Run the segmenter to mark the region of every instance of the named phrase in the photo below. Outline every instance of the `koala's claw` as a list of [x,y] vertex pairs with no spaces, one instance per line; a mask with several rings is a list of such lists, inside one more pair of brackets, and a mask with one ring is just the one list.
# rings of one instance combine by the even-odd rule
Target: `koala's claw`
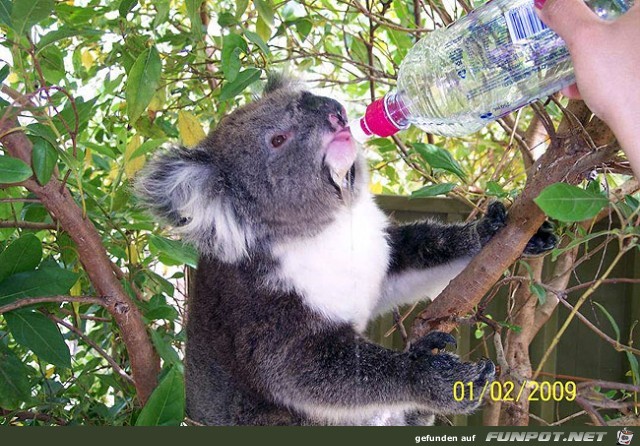
[[483,246],[502,228],[506,225],[507,211],[503,203],[496,201],[489,204],[486,214],[477,224],[477,230],[481,245]]
[[[500,229],[506,225],[507,215],[507,211],[504,205],[500,201],[496,201],[489,204],[485,215],[477,224],[477,230],[481,245],[484,246]],[[534,256],[542,254],[555,248],[558,242],[558,238],[554,233],[554,227],[550,222],[545,221],[538,230],[536,234],[530,239],[525,248],[523,254],[529,256]]]
[[[424,355],[420,358],[426,366],[423,370],[418,385],[427,397],[428,404],[437,407],[444,413],[470,413],[481,404],[480,395],[487,393],[486,386],[495,379],[495,366],[489,359],[483,359],[477,362],[464,362],[457,356],[448,352]],[[472,385],[472,391],[465,390],[460,399],[460,389],[455,390],[461,382],[466,390]]]
[[485,358],[472,365],[468,378],[465,382],[473,382],[473,398],[466,399],[461,402],[461,405],[458,409],[460,413],[464,413],[472,411],[478,407],[482,402],[479,397],[483,394],[487,394],[485,387],[495,379],[496,368],[491,360]]
[[507,212],[506,208],[502,202],[495,201],[490,203],[488,207],[487,212],[485,217],[493,229],[494,227],[496,231],[503,227],[506,223],[507,216]]
[[554,227],[549,221],[545,221],[532,238],[528,242],[524,250],[524,254],[530,256],[539,255],[553,249],[557,246],[558,240],[557,236],[554,233]]
[[489,381],[491,381],[495,378],[496,368],[493,362],[487,358],[484,358],[477,363],[480,370],[478,374],[478,381],[482,382],[483,384]]
[[449,333],[433,331],[423,337],[413,344],[412,349],[417,352],[424,353],[431,353],[431,351],[435,349],[440,350],[444,350],[448,344],[449,345],[457,346],[457,342],[454,336]]

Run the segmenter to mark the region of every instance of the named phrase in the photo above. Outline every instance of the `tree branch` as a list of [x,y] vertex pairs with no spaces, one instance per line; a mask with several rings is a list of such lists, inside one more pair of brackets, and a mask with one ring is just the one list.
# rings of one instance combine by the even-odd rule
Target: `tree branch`
[[[452,280],[439,296],[415,320],[411,336],[412,341],[433,330],[441,330],[450,331],[455,325],[455,318],[470,312],[473,308],[500,278],[503,272],[519,258],[529,240],[545,220],[545,215],[533,201],[547,185],[563,181],[575,185],[584,178],[584,173],[611,158],[616,153],[618,146],[610,143],[611,133],[596,127],[588,141],[583,131],[569,130],[568,124],[561,125],[547,152],[532,166],[532,172],[522,193],[516,200],[510,210],[507,226],[498,233],[470,263],[462,273]],[[583,103],[574,101],[569,109],[572,119],[581,115],[586,123],[590,114]],[[594,151],[590,145],[595,142],[602,146]]]
[[[506,337],[506,359],[509,367],[500,378],[503,382],[508,381],[513,382],[517,387],[513,390],[522,397],[510,403],[506,402],[502,403],[505,407],[501,410],[500,425],[513,426],[527,426],[529,421],[529,395],[532,388],[525,386],[521,391],[520,387],[531,377],[532,368],[529,352],[529,346],[536,333],[529,329],[533,324],[535,318],[537,299],[532,293],[529,287],[521,283],[514,295],[514,315],[513,323],[523,329],[519,331],[509,330]],[[540,257],[526,260],[534,280],[539,281],[541,277],[544,259]],[[525,275],[527,271],[524,265],[520,265],[520,274]]]
[[[100,236],[92,222],[86,218],[66,187],[57,178],[53,177],[46,185],[42,186],[32,178],[21,183],[38,198],[64,231],[68,233],[76,245],[79,258],[97,294],[101,295],[105,307],[114,318],[120,330],[129,355],[138,398],[143,405],[155,387],[160,367],[160,362],[151,342],[138,307],[132,301],[113,272],[111,262],[108,257]],[[31,161],[32,144],[22,131],[6,133],[10,129],[18,127],[17,118],[6,114],[0,122],[0,141],[5,148],[6,153],[20,159],[30,165]]]

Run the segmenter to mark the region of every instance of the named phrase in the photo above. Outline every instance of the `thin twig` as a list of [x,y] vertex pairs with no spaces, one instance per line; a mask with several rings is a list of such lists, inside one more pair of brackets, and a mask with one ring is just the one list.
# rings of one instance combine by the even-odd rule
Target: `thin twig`
[[23,229],[46,230],[55,230],[59,229],[57,225],[48,223],[37,222],[19,221],[0,221],[0,228],[14,228]]
[[586,414],[586,411],[582,410],[575,413],[550,424],[550,426],[556,426],[561,425],[573,419]]
[[0,203],[40,203],[40,200],[35,198],[2,198],[1,200],[0,198]]
[[57,303],[75,302],[87,304],[96,304],[102,306],[106,305],[105,301],[101,298],[90,296],[72,296],[58,295],[56,296],[51,296],[27,298],[18,299],[17,301],[0,307],[0,314],[8,312],[28,306],[46,303],[59,302]]
[[589,400],[580,396],[575,397],[575,402],[583,408],[585,412],[591,419],[595,425],[606,426],[606,422],[593,406]]
[[0,409],[0,416],[10,418],[15,418],[22,421],[29,420],[34,420],[46,422],[51,423],[62,426],[67,425],[67,421],[57,417],[47,414],[28,411],[13,411],[1,408]]
[[115,360],[103,349],[96,343],[74,326],[59,318],[49,313],[48,317],[57,323],[63,326],[74,333],[87,344],[99,353],[111,366],[117,374],[130,383],[134,384],[133,378],[125,372]]

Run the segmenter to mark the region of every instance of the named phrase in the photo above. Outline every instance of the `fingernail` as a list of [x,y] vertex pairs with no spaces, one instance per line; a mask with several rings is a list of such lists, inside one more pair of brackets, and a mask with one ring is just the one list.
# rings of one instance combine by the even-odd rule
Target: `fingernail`
[[542,9],[544,5],[546,0],[534,0],[534,4],[537,9]]

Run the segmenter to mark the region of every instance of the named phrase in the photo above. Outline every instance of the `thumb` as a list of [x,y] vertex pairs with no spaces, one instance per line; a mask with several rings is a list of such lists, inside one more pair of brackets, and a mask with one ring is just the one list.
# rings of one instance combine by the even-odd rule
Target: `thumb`
[[557,33],[567,44],[571,46],[572,42],[578,38],[578,35],[585,35],[580,31],[584,31],[587,26],[599,23],[600,21],[596,14],[592,12],[583,0],[535,0],[535,5],[538,10],[539,15],[543,22]]

